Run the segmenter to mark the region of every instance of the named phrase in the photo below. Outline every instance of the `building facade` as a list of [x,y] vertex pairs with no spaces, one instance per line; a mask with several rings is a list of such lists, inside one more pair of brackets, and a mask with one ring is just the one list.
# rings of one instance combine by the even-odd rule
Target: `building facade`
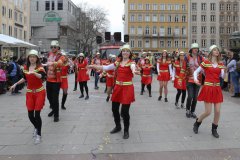
[[52,40],[58,40],[60,44],[61,49],[68,51],[75,50],[77,47],[77,42],[76,40],[78,36],[77,33],[77,21],[76,17],[77,9],[76,5],[70,0],[31,0],[31,42],[38,45],[41,52],[46,52],[50,50],[50,44]]
[[151,51],[157,53],[167,50],[170,52],[177,50],[187,51],[188,49],[188,0],[171,0],[173,1],[165,0],[125,0],[125,15],[123,16],[124,24],[124,33],[129,35],[129,42],[134,52],[139,53],[142,49],[146,51]]
[[3,34],[11,36],[28,42],[29,41],[30,31],[30,0],[1,0],[0,3],[0,13],[1,11],[0,18],[0,33]]

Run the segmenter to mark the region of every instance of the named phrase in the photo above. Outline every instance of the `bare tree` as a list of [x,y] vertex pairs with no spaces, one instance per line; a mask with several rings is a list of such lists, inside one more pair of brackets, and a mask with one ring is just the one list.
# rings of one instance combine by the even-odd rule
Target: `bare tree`
[[88,6],[86,3],[78,6],[79,8],[78,17],[77,17],[79,25],[78,23],[78,25],[79,31],[78,29],[79,35],[79,49],[82,51],[87,51],[89,52],[93,50],[96,46],[96,36],[101,35],[108,29],[109,23],[108,19],[107,18],[107,12],[102,8],[98,7],[94,7],[88,8]]

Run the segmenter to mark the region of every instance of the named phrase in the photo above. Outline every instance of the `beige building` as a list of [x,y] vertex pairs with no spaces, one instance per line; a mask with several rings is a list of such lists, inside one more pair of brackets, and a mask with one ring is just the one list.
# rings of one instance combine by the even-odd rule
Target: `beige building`
[[30,0],[0,0],[0,13],[1,11],[0,18],[0,33],[14,37],[28,42],[30,38]]
[[188,41],[188,0],[160,0],[125,0],[125,15],[123,16],[124,24],[124,34],[129,34],[129,42],[134,52],[139,53],[142,49],[146,51],[151,51],[155,53],[163,52],[161,50],[167,50],[170,52],[174,51],[178,49],[180,50],[187,51],[189,46]]

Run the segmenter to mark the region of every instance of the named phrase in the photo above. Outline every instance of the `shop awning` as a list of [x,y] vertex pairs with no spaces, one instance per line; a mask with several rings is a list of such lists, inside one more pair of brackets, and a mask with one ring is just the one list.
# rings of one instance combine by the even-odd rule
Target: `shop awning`
[[0,45],[7,46],[22,47],[28,47],[26,48],[31,47],[38,47],[35,45],[30,43],[16,38],[6,35],[0,34]]

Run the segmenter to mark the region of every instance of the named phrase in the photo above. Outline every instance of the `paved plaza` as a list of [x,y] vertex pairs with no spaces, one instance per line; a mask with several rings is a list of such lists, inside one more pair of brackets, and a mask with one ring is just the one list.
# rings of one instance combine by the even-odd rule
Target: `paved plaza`
[[[240,160],[240,99],[232,99],[228,93],[224,93],[224,102],[222,106],[220,122],[218,131],[220,135],[219,139],[214,138],[211,134],[211,126],[213,115],[205,120],[202,124],[199,130],[199,134],[195,135],[192,130],[193,124],[195,120],[186,118],[184,109],[175,109],[174,104],[176,92],[171,83],[169,86],[169,102],[158,101],[158,90],[159,86],[155,76],[153,83],[153,97],[149,98],[146,90],[143,96],[140,96],[140,77],[134,78],[136,101],[131,105],[130,114],[131,118],[130,125],[130,137],[127,141],[122,139],[123,132],[112,135],[108,133],[114,126],[111,108],[111,103],[105,101],[106,95],[104,92],[104,83],[100,83],[100,90],[94,90],[94,78],[92,77],[88,84],[90,92],[90,100],[79,99],[79,89],[74,93],[73,88],[74,75],[69,75],[69,95],[66,103],[67,111],[60,110],[60,121],[56,123],[53,122],[53,118],[49,118],[47,115],[50,111],[47,99],[46,104],[41,114],[43,123],[42,130],[42,143],[35,146],[32,137],[33,128],[28,118],[25,103],[25,93],[24,89],[20,95],[10,95],[10,93],[0,96],[0,160],[10,159],[15,160],[59,160],[64,159],[76,160],[74,159],[87,160],[97,159],[106,160],[111,159],[118,160],[122,159],[127,160],[161,159],[168,160],[229,160]],[[196,112],[198,116],[204,110],[204,106],[201,101],[197,106]]]

